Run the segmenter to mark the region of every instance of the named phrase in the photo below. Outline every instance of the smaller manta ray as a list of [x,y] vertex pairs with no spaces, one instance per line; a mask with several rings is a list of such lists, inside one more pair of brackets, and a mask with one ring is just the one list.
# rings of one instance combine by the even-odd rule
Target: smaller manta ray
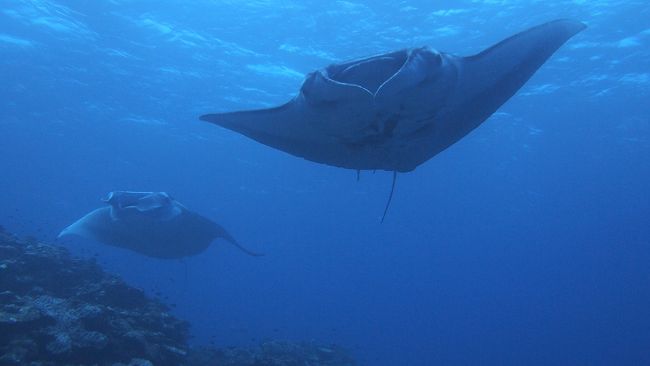
[[315,162],[356,170],[384,170],[393,172],[393,189],[397,172],[409,172],[461,139],[487,119],[523,86],[554,52],[573,36],[585,28],[585,24],[571,20],[556,20],[529,29],[514,35],[473,56],[463,57],[437,51],[429,47],[410,48],[332,65],[308,74],[298,94],[289,102],[274,108],[202,115],[200,119],[237,132],[266,145]]
[[240,245],[223,227],[200,215],[189,210],[165,192],[142,192],[116,191],[110,193],[103,201],[110,206],[94,210],[63,230],[58,237],[74,234],[101,242],[105,244],[128,249],[150,257],[172,259],[195,255],[203,252],[216,238],[222,238],[246,253],[255,256],[263,255],[248,250]]

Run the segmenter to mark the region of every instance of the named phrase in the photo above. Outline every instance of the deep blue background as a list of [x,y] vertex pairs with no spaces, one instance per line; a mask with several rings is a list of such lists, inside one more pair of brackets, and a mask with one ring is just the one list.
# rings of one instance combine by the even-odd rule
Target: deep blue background
[[[493,0],[360,2],[352,1],[127,1],[32,1],[0,0],[0,224],[17,233],[52,241],[63,227],[100,205],[99,199],[112,190],[164,190],[187,206],[223,224],[241,242],[268,255],[251,259],[219,241],[202,254],[182,261],[158,261],[80,239],[63,243],[80,255],[97,255],[105,266],[153,294],[158,291],[176,306],[176,314],[192,322],[197,344],[246,345],[268,338],[335,342],[351,348],[365,365],[579,365],[650,365],[650,5],[646,0],[500,1]],[[307,162],[196,119],[199,114],[282,104],[297,91],[305,73],[338,61],[408,47],[426,45],[467,56],[529,26],[565,16],[584,21],[590,28],[569,41],[518,93],[478,130],[414,171],[398,176],[397,189],[386,223],[378,223],[390,186],[390,172],[363,173],[358,183],[355,172]]]

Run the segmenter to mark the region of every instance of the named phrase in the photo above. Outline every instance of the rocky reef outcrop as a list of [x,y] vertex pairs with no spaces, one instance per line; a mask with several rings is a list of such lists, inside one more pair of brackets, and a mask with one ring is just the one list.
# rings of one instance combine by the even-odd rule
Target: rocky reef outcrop
[[33,365],[134,364],[177,365],[184,363],[187,353],[188,324],[169,315],[166,306],[159,302],[148,299],[142,291],[129,286],[117,277],[107,274],[94,261],[72,258],[65,249],[40,243],[35,240],[21,240],[5,233],[0,233],[0,365]]
[[306,342],[265,341],[259,347],[251,348],[227,348],[217,349],[207,348],[193,349],[188,358],[188,364],[194,365],[229,366],[352,366],[357,365],[346,350],[335,345],[324,346],[324,345]]
[[34,239],[21,239],[0,230],[0,366],[15,365],[47,366],[54,365],[79,365],[144,366],[148,365],[175,366],[211,365],[230,366],[287,366],[310,365],[315,366],[354,365],[354,361],[344,350],[334,346],[324,346],[316,344],[268,341],[254,348],[204,348],[194,349],[188,346],[189,324],[169,314],[168,307],[158,300],[148,298],[141,290],[131,287],[119,278],[103,271],[93,260],[73,258],[66,249],[42,243]]

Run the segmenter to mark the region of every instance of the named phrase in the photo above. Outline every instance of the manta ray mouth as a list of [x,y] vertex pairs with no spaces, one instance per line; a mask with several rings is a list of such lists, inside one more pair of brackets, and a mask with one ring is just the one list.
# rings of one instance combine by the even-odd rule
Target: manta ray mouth
[[382,85],[394,75],[399,72],[408,59],[408,50],[402,50],[396,52],[355,61],[341,65],[333,65],[327,68],[327,75],[330,79],[340,83],[357,85],[367,90],[374,95],[376,94]]

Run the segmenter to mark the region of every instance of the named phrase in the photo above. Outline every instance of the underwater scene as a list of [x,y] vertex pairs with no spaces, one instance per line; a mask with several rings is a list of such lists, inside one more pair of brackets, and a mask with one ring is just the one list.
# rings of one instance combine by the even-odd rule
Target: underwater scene
[[168,0],[0,0],[0,365],[229,365],[233,366],[556,365],[650,365],[650,3],[646,0],[445,0],[435,1],[305,0]]

